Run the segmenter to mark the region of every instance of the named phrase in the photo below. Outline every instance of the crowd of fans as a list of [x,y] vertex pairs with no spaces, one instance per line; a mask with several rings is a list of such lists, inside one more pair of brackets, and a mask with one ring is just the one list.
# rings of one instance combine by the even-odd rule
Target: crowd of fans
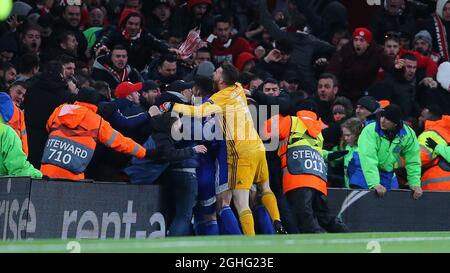
[[[420,198],[423,190],[450,190],[450,48],[450,1],[383,0],[369,25],[350,29],[347,9],[339,0],[262,0],[240,1],[218,0],[46,0],[14,1],[13,9],[7,20],[0,23],[0,84],[1,142],[0,175],[26,176],[73,180],[124,181],[134,184],[165,184],[169,189],[170,203],[175,205],[175,216],[168,233],[173,236],[196,234],[249,234],[260,233],[347,232],[345,224],[329,215],[326,199],[327,187],[374,189],[380,197],[389,189],[410,188],[415,199]],[[230,124],[231,120],[244,120],[244,127]],[[270,149],[267,143],[276,138],[276,148]],[[246,131],[244,139],[237,137],[239,129]],[[180,140],[175,135],[189,135]]]

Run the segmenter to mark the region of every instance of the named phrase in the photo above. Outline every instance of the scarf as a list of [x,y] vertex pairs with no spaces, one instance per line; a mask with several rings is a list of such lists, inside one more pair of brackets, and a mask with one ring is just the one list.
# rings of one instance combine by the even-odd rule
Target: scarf
[[124,29],[122,31],[122,35],[126,41],[133,41],[139,39],[141,35],[142,31],[142,29],[140,29],[137,35],[133,37],[130,37],[129,33]]
[[130,68],[128,65],[121,71],[118,72],[112,68],[112,67],[107,64],[105,64],[103,65],[114,78],[114,79],[120,83],[128,80],[128,76],[131,69]]
[[432,14],[435,26],[439,51],[440,56],[442,57],[443,61],[448,61],[449,59],[447,36],[446,30],[442,22],[442,21],[437,14]]

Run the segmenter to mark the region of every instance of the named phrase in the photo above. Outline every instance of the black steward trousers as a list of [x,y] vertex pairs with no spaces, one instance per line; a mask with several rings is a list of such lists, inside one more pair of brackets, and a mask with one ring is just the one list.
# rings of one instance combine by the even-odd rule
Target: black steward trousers
[[285,194],[296,222],[297,222],[300,233],[321,233],[325,231],[333,233],[348,232],[347,226],[343,223],[330,215],[327,198],[324,194],[319,191],[312,188],[302,187],[287,192]]

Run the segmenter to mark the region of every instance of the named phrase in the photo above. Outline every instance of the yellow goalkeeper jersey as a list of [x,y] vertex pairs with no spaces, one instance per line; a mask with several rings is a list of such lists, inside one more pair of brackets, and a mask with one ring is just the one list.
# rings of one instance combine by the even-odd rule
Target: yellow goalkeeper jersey
[[244,91],[240,83],[235,84],[212,95],[209,100],[201,105],[195,106],[180,104],[175,104],[173,110],[184,115],[200,118],[209,116],[213,114],[221,121],[221,125],[224,133],[227,146],[227,152],[228,162],[237,160],[248,161],[256,152],[265,150],[262,142],[254,127],[253,120],[249,109]]

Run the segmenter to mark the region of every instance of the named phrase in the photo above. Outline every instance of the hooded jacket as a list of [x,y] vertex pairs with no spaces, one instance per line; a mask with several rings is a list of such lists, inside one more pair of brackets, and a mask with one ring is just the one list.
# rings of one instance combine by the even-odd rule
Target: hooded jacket
[[46,175],[53,178],[62,178],[76,180],[84,179],[84,172],[92,157],[96,146],[96,142],[98,141],[119,152],[133,155],[139,158],[143,158],[146,154],[146,150],[141,146],[112,128],[108,122],[96,114],[97,106],[88,103],[80,102],[75,102],[75,104],[64,104],[58,107],[49,118],[47,125],[47,129],[49,132],[49,137],[43,153],[41,171]]
[[436,11],[437,15],[441,18],[444,18],[443,14],[443,10],[445,6],[446,3],[450,1],[448,0],[438,0],[436,4]]
[[106,30],[104,32],[98,43],[96,43],[95,48],[105,45],[111,49],[116,45],[121,44],[127,48],[128,54],[128,64],[140,71],[144,69],[145,65],[151,61],[152,57],[152,51],[154,50],[164,54],[169,53],[167,44],[153,36],[152,34],[142,28],[145,24],[142,20],[141,25],[141,31],[138,37],[130,38],[124,28],[127,20],[133,15],[139,16],[143,21],[144,18],[139,11],[131,9],[125,9],[122,13],[118,25],[118,27],[112,26]]
[[[150,119],[150,126],[153,132],[152,137],[155,143],[156,148],[156,152],[155,159],[159,162],[169,162],[176,163],[177,161],[181,161],[191,159],[196,155],[192,147],[185,147],[178,150],[175,146],[175,142],[171,136],[171,125],[168,115],[162,115],[160,116],[156,116]],[[194,168],[198,166],[189,166]]]
[[242,71],[245,66],[249,61],[258,59],[254,55],[248,52],[242,52],[237,58],[235,64],[236,68],[242,73]]
[[[159,105],[168,102],[185,104],[189,104],[189,102],[181,93],[173,91],[166,91],[158,97],[156,101],[156,105]],[[194,154],[194,155],[189,158],[183,158],[185,159],[178,162],[172,162],[170,168],[194,168],[198,167],[198,156]],[[180,150],[187,149],[191,149],[195,146],[195,142],[192,140],[187,140],[183,139],[176,142],[171,138],[175,148]],[[167,120],[163,126],[165,127],[161,127],[161,125],[155,123],[155,121],[151,121],[150,126],[153,132],[167,132],[168,129],[170,138],[170,125],[167,124]],[[181,120],[184,128],[191,127],[191,132],[194,132],[193,125],[194,119],[187,117],[182,117]],[[157,141],[156,137],[154,141]],[[158,148],[158,141],[157,146]]]
[[358,139],[359,156],[363,172],[369,188],[371,189],[380,184],[380,171],[391,172],[397,167],[396,164],[400,161],[400,157],[404,157],[408,183],[410,187],[420,187],[421,168],[420,159],[420,150],[418,141],[414,131],[409,126],[402,124],[400,129],[391,142],[380,127],[379,119],[378,121],[366,125]]
[[[443,190],[450,191],[450,148],[448,145],[450,141],[450,116],[444,115],[441,120],[435,121],[426,120],[425,125],[425,131],[420,135],[418,139],[420,146],[422,166],[423,167],[422,182],[423,189],[428,190]],[[438,143],[433,152],[426,144],[426,138],[431,138]]]
[[0,176],[29,176],[33,178],[42,178],[42,173],[38,170],[33,167],[27,160],[25,155],[22,150],[22,146],[21,142],[19,138],[12,128],[0,121]]
[[46,130],[46,124],[49,117],[58,106],[64,103],[73,102],[75,98],[75,95],[70,93],[67,88],[67,84],[63,80],[57,67],[52,66],[39,75],[35,76],[26,94],[24,99],[25,121],[27,130],[29,150],[29,161],[37,168],[39,168],[42,156],[43,149],[49,133]]

